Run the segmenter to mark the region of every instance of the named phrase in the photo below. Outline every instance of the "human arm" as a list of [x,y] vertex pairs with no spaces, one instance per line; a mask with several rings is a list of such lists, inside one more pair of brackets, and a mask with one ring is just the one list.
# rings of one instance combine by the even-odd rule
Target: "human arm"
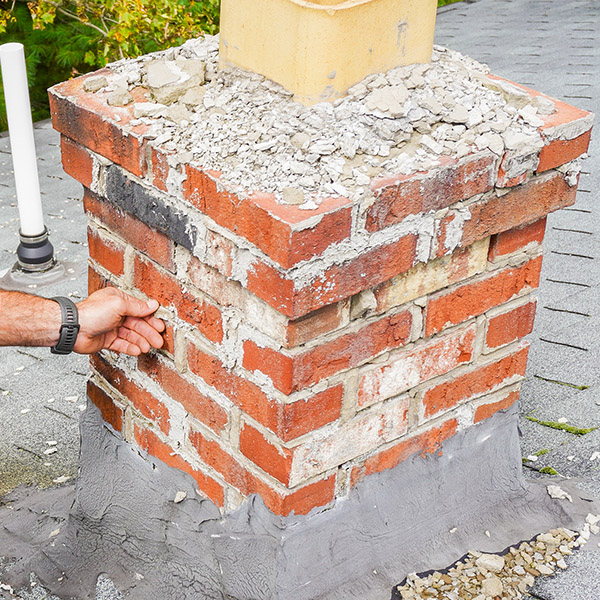
[[[79,315],[80,330],[73,351],[85,354],[107,349],[135,356],[148,351],[151,347],[160,348],[164,342],[161,335],[165,323],[153,316],[159,305],[154,299],[144,302],[114,288],[105,288],[92,294],[85,300],[77,304]],[[23,293],[0,291],[0,346],[42,346],[51,347],[58,343],[62,321],[60,306],[55,301]]]

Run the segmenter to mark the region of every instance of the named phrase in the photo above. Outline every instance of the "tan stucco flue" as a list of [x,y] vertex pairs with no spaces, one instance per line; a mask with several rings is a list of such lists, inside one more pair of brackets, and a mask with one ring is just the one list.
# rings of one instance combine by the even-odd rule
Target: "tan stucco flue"
[[435,0],[278,0],[223,0],[221,12],[220,68],[235,66],[261,74],[277,82],[295,94],[295,99],[306,105],[343,96],[349,88],[369,74],[385,71],[396,66],[430,61],[432,51],[437,4]]

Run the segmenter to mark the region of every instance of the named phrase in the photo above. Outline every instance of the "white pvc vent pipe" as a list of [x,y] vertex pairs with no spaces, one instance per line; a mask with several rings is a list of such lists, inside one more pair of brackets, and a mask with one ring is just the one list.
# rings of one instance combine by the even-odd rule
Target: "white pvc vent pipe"
[[32,120],[23,45],[19,43],[0,44],[0,61],[7,114],[11,149],[16,186],[21,232],[22,236],[33,237],[44,235],[45,230],[41,200]]

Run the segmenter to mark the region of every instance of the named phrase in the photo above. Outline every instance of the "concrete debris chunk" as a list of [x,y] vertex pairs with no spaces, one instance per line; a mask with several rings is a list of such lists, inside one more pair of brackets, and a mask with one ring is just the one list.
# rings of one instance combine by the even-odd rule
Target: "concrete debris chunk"
[[487,554],[482,554],[476,561],[476,565],[481,569],[485,569],[493,573],[498,573],[504,568],[505,562],[504,558],[502,556]]
[[544,96],[539,95],[534,97],[532,104],[537,109],[539,114],[546,116],[553,114],[556,110],[556,106],[554,102],[548,98]]
[[483,595],[486,597],[495,598],[503,595],[504,587],[500,579],[496,575],[492,575],[484,580],[481,586]]
[[90,92],[96,92],[108,85],[107,77],[100,75],[88,77],[85,81],[83,85],[85,91]]
[[176,504],[183,502],[187,497],[187,492],[183,491],[178,491],[175,496],[174,501],[175,505]]
[[177,64],[160,60],[151,63],[146,66],[148,85],[152,88],[159,88],[176,83],[183,79],[184,74]]
[[408,90],[402,83],[394,86],[378,87],[366,97],[366,107],[370,110],[376,110],[381,111],[395,117],[402,116],[404,104],[409,95]]
[[544,125],[544,121],[537,114],[537,108],[530,104],[529,104],[519,110],[519,116],[527,123],[535,127],[540,127]]
[[162,104],[146,102],[140,103],[135,103],[134,108],[134,115],[136,118],[149,117],[155,117],[161,114],[165,113],[167,107]]
[[126,106],[133,102],[133,97],[130,93],[126,91],[122,91],[118,90],[110,93],[107,98],[107,103],[111,106],[121,107]]
[[549,496],[554,499],[564,500],[568,500],[569,502],[573,502],[571,495],[566,492],[559,486],[554,484],[547,485],[547,491]]

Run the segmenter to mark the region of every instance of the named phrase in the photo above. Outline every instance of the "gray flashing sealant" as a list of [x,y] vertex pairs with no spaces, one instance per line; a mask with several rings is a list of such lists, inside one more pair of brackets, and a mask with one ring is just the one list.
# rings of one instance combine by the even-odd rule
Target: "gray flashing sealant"
[[[0,511],[0,553],[13,560],[1,577],[16,588],[26,585],[33,571],[45,586],[62,598],[93,599],[98,576],[105,572],[130,599],[303,600],[350,598],[389,600],[392,587],[411,573],[447,567],[472,548],[493,553],[557,526],[579,528],[592,506],[582,493],[570,488],[574,503],[550,499],[544,483],[528,483],[522,478],[516,409],[502,412],[447,439],[440,454],[412,457],[395,468],[366,478],[345,498],[328,511],[314,511],[308,516],[279,517],[271,513],[257,495],[250,498],[236,511],[222,518],[218,507],[196,494],[193,478],[135,450],[104,424],[98,411],[91,403],[81,421],[82,452],[80,474],[74,491],[69,487],[38,492],[18,491],[4,498]],[[178,490],[188,492],[182,503],[173,503]]]

